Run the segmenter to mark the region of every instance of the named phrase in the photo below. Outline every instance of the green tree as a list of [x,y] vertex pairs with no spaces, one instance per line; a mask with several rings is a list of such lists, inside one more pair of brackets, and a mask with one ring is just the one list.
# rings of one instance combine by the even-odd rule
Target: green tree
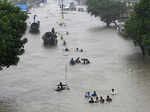
[[136,4],[132,13],[129,19],[126,21],[125,28],[127,35],[133,39],[135,43],[139,45],[142,51],[143,56],[144,55],[149,54],[150,56],[150,1],[148,0],[140,0],[140,2]]
[[108,26],[117,19],[119,19],[120,15],[126,11],[126,7],[125,3],[121,3],[120,1],[110,0],[87,0],[86,5],[87,3],[88,9],[87,7],[89,14],[90,12],[92,16],[93,15],[96,17],[100,17],[101,19],[101,21],[105,22],[107,25]]
[[0,68],[2,69],[4,67],[9,67],[11,65],[17,65],[17,64],[19,60],[19,55],[22,55],[24,52],[24,45],[27,41],[27,39],[22,37],[25,32],[26,28],[26,23],[27,15],[23,12],[21,11],[19,7],[14,7],[14,5],[13,5],[6,0],[2,1],[0,1]]

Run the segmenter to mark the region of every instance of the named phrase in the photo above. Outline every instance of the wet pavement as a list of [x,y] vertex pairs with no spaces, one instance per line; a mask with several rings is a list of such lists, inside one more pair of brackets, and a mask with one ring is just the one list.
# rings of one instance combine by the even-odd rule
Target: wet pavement
[[[68,25],[65,27],[61,27],[56,23],[61,20],[61,16],[59,8],[54,0],[49,0],[47,5],[31,10],[31,17],[28,23],[30,26],[34,14],[38,15],[38,19],[41,21],[40,30],[40,34],[36,35],[28,33],[29,27],[25,35],[28,39],[28,42],[25,47],[26,51],[17,66],[13,66],[0,72],[0,112],[78,112],[128,112],[149,112],[150,108],[150,63],[150,59],[141,55],[140,49],[135,47],[131,41],[120,36],[114,27],[106,28],[104,23],[101,22],[98,18],[92,17],[85,12],[66,12],[64,22]],[[57,32],[63,33],[66,31],[70,32],[68,36],[64,36],[67,43],[67,47],[72,50],[68,53],[64,52],[63,42],[58,37],[58,45],[55,47],[49,47],[47,48],[43,46],[42,35],[47,31],[51,30],[53,26]],[[112,102],[103,104],[89,104],[87,100],[84,97],[85,92],[89,90],[90,91],[96,90],[98,94],[105,97],[110,94],[111,88],[116,88],[118,92],[117,95],[112,97]],[[58,92],[54,91],[56,84],[60,81],[65,81],[65,67],[66,63],[68,68],[67,77],[67,82],[70,88],[69,91]],[[90,59],[91,63],[87,65],[78,64],[70,67],[69,62],[72,57],[86,57]],[[76,47],[83,48],[84,52],[82,53],[73,51]]]

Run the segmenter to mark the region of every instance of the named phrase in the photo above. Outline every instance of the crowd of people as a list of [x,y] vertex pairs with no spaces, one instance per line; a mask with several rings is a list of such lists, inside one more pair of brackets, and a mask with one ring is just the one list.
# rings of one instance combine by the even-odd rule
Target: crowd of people
[[76,48],[75,51],[78,52],[83,52],[83,49],[81,48]]
[[89,64],[90,62],[88,58],[81,58],[80,60],[80,57],[75,58],[77,59],[71,58],[70,63],[70,65],[81,64],[79,63],[84,64]]
[[[108,96],[105,98],[103,96],[99,96],[96,92],[97,91],[93,91],[93,93],[90,93],[90,91],[87,91],[84,96],[86,97],[84,98],[87,98],[89,103],[103,103],[108,102],[108,103],[112,102],[112,97],[111,99],[110,95],[106,95]],[[112,96],[117,94],[116,89],[112,88],[114,89],[111,89],[110,93],[111,95]]]
[[64,26],[65,28],[66,24],[63,22],[58,22],[56,23],[60,26]]
[[[83,50],[82,48],[74,48],[76,49],[72,51],[79,52],[81,52],[82,54]],[[64,39],[63,43],[64,47],[66,45],[66,41]],[[66,51],[70,51],[70,49],[66,47],[64,50]],[[64,43],[65,43],[65,44],[64,45]]]
[[[73,65],[81,63],[82,64],[89,64],[90,62],[88,58],[81,58],[80,60],[80,57],[75,58],[77,59],[71,58],[70,63],[70,65]],[[61,35],[60,38],[62,40],[63,44],[63,46],[66,46],[67,44],[66,40],[65,40],[63,35]],[[77,52],[81,52],[81,54],[84,50],[81,48],[75,48],[74,51]],[[63,49],[65,50],[64,51],[68,52],[71,50],[67,47]],[[66,35],[70,34],[68,33],[70,32],[66,32]]]

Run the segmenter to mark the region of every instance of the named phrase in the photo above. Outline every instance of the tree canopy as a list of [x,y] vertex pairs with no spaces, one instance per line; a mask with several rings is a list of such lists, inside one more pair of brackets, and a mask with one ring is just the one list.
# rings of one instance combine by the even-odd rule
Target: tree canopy
[[0,1],[0,68],[2,69],[4,67],[9,67],[11,65],[16,65],[18,63],[19,59],[19,55],[22,55],[24,52],[24,45],[27,41],[27,39],[22,37],[25,32],[26,28],[26,24],[27,14],[21,11],[19,7],[14,7],[14,5],[13,5],[6,0],[2,0],[4,1]]
[[130,18],[126,21],[125,28],[127,35],[133,39],[135,43],[137,43],[140,47],[142,51],[143,56],[144,55],[149,54],[150,56],[150,1],[148,0],[140,0],[140,2],[136,4]]
[[102,21],[106,23],[108,27],[112,22],[113,22],[120,17],[120,14],[124,13],[126,11],[126,7],[125,3],[121,3],[120,1],[110,0],[87,0],[86,5],[87,3],[88,9],[87,7],[89,14],[90,12],[92,16],[93,15],[96,17],[100,17]]

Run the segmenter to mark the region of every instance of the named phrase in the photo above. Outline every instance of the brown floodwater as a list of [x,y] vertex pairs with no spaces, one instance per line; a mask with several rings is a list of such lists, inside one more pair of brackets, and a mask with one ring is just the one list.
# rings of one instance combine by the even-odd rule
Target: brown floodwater
[[[141,112],[149,112],[150,108],[150,59],[147,57],[143,57],[139,48],[134,46],[131,40],[126,39],[120,35],[114,27],[106,28],[104,23],[100,21],[100,19],[94,17],[85,12],[66,12],[64,22],[66,23],[66,27],[61,27],[56,23],[62,20],[60,19],[61,15],[60,10],[55,0],[50,0],[42,7],[31,9],[30,19],[28,21],[28,27],[33,20],[33,15],[36,14],[41,23],[40,28],[40,34],[36,35],[28,33],[29,28],[24,36],[28,38],[28,42],[25,46],[26,52],[21,57],[20,61],[17,66],[13,66],[0,72],[0,112],[78,112]],[[56,31],[62,34],[66,31],[68,31],[70,35],[64,37],[67,42],[67,46],[71,51],[67,53],[64,51],[63,41],[58,36],[58,45],[55,47],[44,47],[43,44],[42,36],[46,31],[50,31],[53,26]],[[87,99],[83,98],[86,91],[91,91],[96,90],[99,96],[102,95],[105,99],[107,95],[109,95],[112,88],[117,88],[117,95],[112,96],[112,102],[103,104],[89,104]],[[59,93],[55,91],[56,85],[59,81],[65,81],[65,66],[67,63],[67,81],[70,89]],[[80,64],[70,67],[69,62],[72,57],[75,58],[80,57],[87,58],[92,62],[87,65]],[[82,48],[85,52],[75,52],[75,48]]]

